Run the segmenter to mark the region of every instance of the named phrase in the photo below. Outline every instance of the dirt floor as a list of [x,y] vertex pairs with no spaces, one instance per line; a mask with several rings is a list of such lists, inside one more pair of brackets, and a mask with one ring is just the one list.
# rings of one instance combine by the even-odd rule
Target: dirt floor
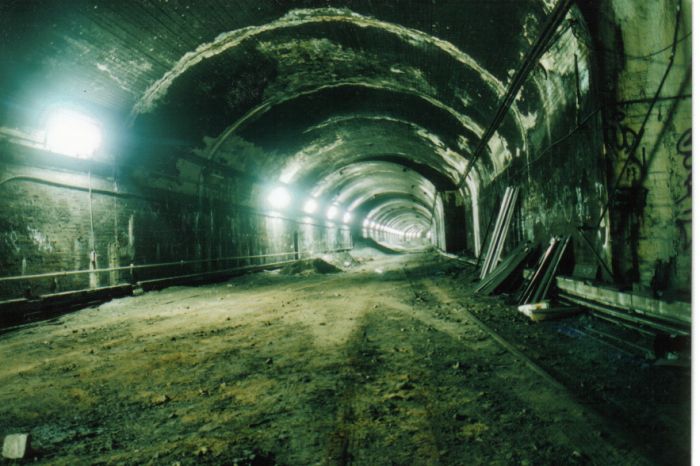
[[[498,299],[473,298],[467,293],[469,270],[429,254],[394,256],[363,250],[335,261],[344,271],[309,266],[239,277],[228,282],[196,287],[176,287],[119,300],[0,334],[0,434],[31,432],[35,451],[29,460],[38,464],[210,465],[406,465],[564,465],[591,464],[610,465],[687,464],[689,425],[683,416],[688,408],[689,375],[667,368],[661,371],[589,339],[572,337],[555,326],[576,327],[583,317],[546,325],[531,324]],[[473,316],[498,332],[493,336]],[[636,384],[655,384],[652,388],[627,388]]]

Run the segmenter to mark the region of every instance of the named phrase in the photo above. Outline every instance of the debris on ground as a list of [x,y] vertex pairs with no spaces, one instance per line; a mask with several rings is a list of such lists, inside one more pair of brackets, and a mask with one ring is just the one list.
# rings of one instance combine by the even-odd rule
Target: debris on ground
[[328,257],[324,257],[324,259],[339,267],[345,268],[349,268],[357,266],[362,263],[354,257],[347,251],[341,251],[333,254]]
[[151,398],[151,404],[157,406],[165,404],[170,401],[170,397],[169,396],[164,394],[159,394],[161,395],[156,395]]
[[579,306],[553,306],[547,301],[543,301],[537,303],[518,305],[518,311],[528,317],[533,321],[537,322],[545,320],[557,319],[565,317],[569,317],[583,311]]
[[[306,260],[306,272],[295,276],[272,272],[244,275],[224,283],[172,288],[118,300],[60,317],[60,326],[47,322],[0,335],[0,434],[26,432],[32,435],[31,464],[58,466],[85,464],[239,465],[310,464],[580,464],[643,465],[642,450],[661,464],[686,464],[684,425],[683,387],[689,386],[675,368],[641,365],[571,328],[575,318],[531,324],[499,299],[469,295],[470,282],[439,273],[456,264],[432,254],[402,256],[377,253],[374,259],[342,274],[321,274]],[[575,395],[552,388],[464,315],[468,310],[542,366]],[[600,405],[604,420],[593,422],[592,410]],[[652,420],[660,429],[644,429]],[[0,464],[18,464],[9,458]]]
[[329,274],[342,272],[342,270],[334,265],[320,258],[315,258],[313,259],[306,259],[300,260],[288,265],[281,269],[280,274],[285,275],[307,275],[316,273],[319,274]]

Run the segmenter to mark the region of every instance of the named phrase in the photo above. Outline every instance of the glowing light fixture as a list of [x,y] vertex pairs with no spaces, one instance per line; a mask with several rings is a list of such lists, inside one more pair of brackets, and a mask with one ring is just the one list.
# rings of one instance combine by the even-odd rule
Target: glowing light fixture
[[312,199],[307,200],[303,208],[304,212],[308,214],[312,214],[316,212],[318,208],[318,203],[315,199],[311,198]]
[[267,199],[269,204],[276,209],[283,209],[289,206],[291,201],[291,197],[287,189],[282,186],[278,186],[272,190],[269,194]]
[[46,131],[46,148],[50,151],[74,157],[85,158],[92,156],[99,147],[102,141],[102,137],[100,125],[94,120],[79,113],[69,110],[57,110],[50,115],[47,122]]
[[331,205],[328,209],[326,213],[326,215],[329,220],[333,220],[338,214],[338,207],[335,205]]
[[352,214],[350,212],[346,212],[343,217],[343,223],[347,224],[351,222],[352,218]]

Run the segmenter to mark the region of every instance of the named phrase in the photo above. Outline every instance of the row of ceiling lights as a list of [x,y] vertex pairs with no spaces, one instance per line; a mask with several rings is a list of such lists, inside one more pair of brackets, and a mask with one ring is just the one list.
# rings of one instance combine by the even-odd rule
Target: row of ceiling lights
[[[292,204],[292,196],[287,188],[283,186],[277,186],[270,191],[267,197],[267,201],[272,208],[276,210],[286,209]],[[319,211],[320,205],[317,199],[310,197],[304,204],[302,209],[305,214],[314,215]],[[337,203],[333,203],[326,209],[325,216],[328,220],[334,220],[340,217],[341,211],[341,207]],[[343,223],[348,224],[352,221],[352,213],[349,211],[345,211],[342,216]]]
[[[99,124],[90,118],[70,110],[61,109],[51,114],[47,122],[45,143],[48,150],[67,155],[79,157],[86,157],[92,155],[100,145],[102,137]],[[288,189],[283,186],[277,186],[270,191],[267,200],[271,207],[278,210],[288,208],[292,201],[292,197]],[[404,232],[365,219],[362,226],[367,230],[403,236]],[[302,211],[310,216],[317,213],[320,206],[318,200],[312,197],[305,202]],[[325,215],[327,219],[332,221],[339,217],[342,208],[336,203],[332,203],[326,210]],[[347,225],[353,220],[351,211],[345,211],[342,217],[342,222]],[[420,237],[420,233],[406,233],[406,238],[413,239]]]
[[417,232],[406,232],[398,230],[394,228],[371,221],[367,217],[363,223],[364,235],[367,237],[370,232],[391,234],[395,235],[402,236],[406,239],[417,239],[421,237],[423,233]]
[[[61,109],[52,112],[47,121],[45,137],[45,143],[48,150],[66,155],[84,158],[92,155],[100,145],[102,137],[99,124],[90,118],[71,110]],[[286,209],[291,203],[292,197],[288,189],[282,185],[271,190],[268,196],[268,203],[275,209]],[[309,215],[315,215],[320,207],[319,202],[311,196],[303,206],[303,212]],[[339,217],[341,209],[337,203],[333,203],[326,209],[326,218],[332,221]],[[342,223],[349,224],[352,220],[352,214],[349,210],[342,215]],[[385,229],[386,232],[400,234],[394,229]]]
[[[57,109],[50,114],[47,120],[45,132],[45,145],[48,150],[66,155],[82,158],[91,157],[101,144],[102,137],[99,124],[95,120],[74,111],[66,109]],[[278,186],[271,190],[268,196],[268,203],[275,209],[285,209],[291,204],[292,196],[284,186]],[[319,209],[319,203],[315,198],[309,198],[302,208],[307,215],[314,215]],[[326,219],[335,220],[340,214],[341,210],[339,205],[335,203],[330,205],[326,211]],[[352,215],[350,211],[346,211],[342,217],[343,223],[348,224],[352,221]]]
[[[419,239],[423,234],[419,232],[404,232],[391,227],[374,222],[366,218],[363,222],[364,235],[367,236],[371,233],[385,233],[404,237],[406,239]],[[289,190],[284,186],[277,186],[269,191],[267,198],[269,205],[277,211],[288,208],[291,204],[293,199]],[[319,211],[320,205],[317,199],[310,197],[304,204],[302,208],[304,214],[313,215]],[[327,209],[324,216],[329,220],[334,220],[339,217],[342,208],[336,203],[332,203]],[[346,211],[342,216],[343,223],[347,224],[352,221],[352,212]]]

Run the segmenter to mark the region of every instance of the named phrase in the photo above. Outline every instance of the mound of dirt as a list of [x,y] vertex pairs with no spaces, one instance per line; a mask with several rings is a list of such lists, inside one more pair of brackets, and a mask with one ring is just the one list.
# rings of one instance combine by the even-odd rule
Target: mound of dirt
[[319,258],[315,258],[313,259],[306,259],[295,262],[281,269],[280,273],[286,275],[298,275],[302,274],[306,275],[315,273],[322,274],[338,273],[343,271],[341,269]]
[[361,262],[359,261],[348,252],[347,251],[343,251],[338,253],[332,254],[329,261],[330,262],[340,268],[347,268],[355,266],[360,265]]

